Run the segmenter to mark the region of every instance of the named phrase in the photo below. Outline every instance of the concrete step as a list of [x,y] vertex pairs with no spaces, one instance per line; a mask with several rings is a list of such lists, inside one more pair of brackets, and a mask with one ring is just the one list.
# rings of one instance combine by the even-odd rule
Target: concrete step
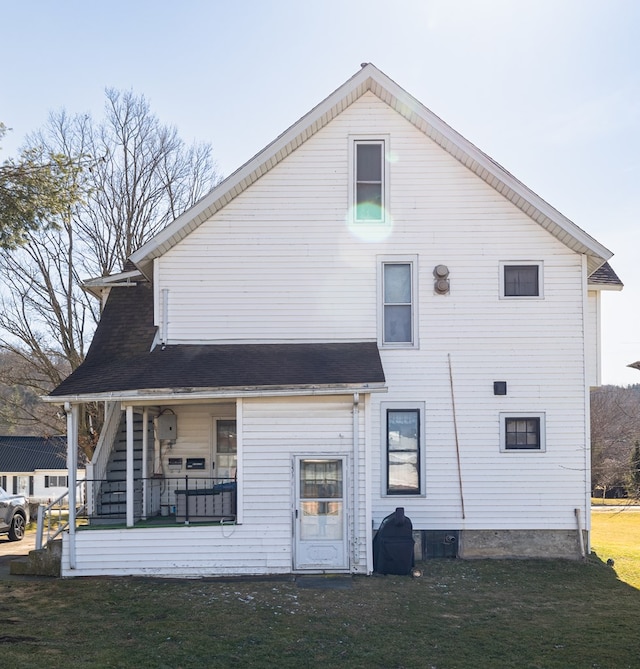
[[43,548],[30,551],[28,556],[15,559],[10,562],[9,571],[10,575],[24,575],[45,576],[60,577],[61,564],[62,540],[57,539],[50,542]]

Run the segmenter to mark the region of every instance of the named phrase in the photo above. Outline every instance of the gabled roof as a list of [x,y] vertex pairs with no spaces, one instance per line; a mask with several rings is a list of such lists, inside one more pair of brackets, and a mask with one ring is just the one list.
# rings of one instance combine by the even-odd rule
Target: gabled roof
[[234,396],[264,392],[275,394],[300,390],[308,393],[365,391],[384,388],[385,376],[376,342],[334,343],[198,345],[179,345],[157,346],[151,351],[157,329],[153,325],[153,294],[149,283],[142,282],[134,286],[111,289],[103,314],[84,362],[49,395],[52,401],[66,398],[86,400],[125,397],[152,397],[158,401],[164,397],[224,396],[227,391]]
[[589,287],[598,290],[622,290],[624,285],[608,262],[599,268],[588,277],[588,281]]
[[24,436],[0,436],[0,473],[28,473],[38,470],[66,470],[66,451],[67,441],[65,436],[40,437]]
[[370,91],[413,124],[465,166],[476,174],[573,251],[587,255],[589,273],[593,272],[612,256],[611,252],[528,188],[492,159],[458,133],[373,65],[365,63],[355,75],[276,139],[133,254],[130,258],[149,279],[152,274],[152,261],[163,254],[246,189],[365,93]]

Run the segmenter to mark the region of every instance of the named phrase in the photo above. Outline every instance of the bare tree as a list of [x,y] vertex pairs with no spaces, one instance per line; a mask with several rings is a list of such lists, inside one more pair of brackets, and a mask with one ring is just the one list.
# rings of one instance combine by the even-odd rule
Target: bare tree
[[12,386],[22,385],[39,394],[47,393],[81,363],[99,316],[99,305],[81,289],[81,279],[109,274],[121,270],[129,255],[159,230],[193,204],[219,181],[210,144],[196,144],[189,147],[178,137],[176,129],[159,123],[144,97],[107,89],[105,119],[97,125],[88,115],[70,116],[64,111],[51,115],[45,128],[28,138],[28,146],[58,155],[82,157],[89,169],[69,172],[69,187],[84,194],[82,198],[58,214],[55,224],[27,232],[25,242],[18,250],[0,252],[0,349],[10,353],[13,361],[22,361],[1,370],[0,381]]
[[631,454],[634,443],[640,438],[640,387],[634,386],[626,388],[615,386],[604,386],[592,391],[591,398],[592,485],[592,489],[602,491],[603,497],[607,490],[616,487],[621,489],[628,487],[631,471]]

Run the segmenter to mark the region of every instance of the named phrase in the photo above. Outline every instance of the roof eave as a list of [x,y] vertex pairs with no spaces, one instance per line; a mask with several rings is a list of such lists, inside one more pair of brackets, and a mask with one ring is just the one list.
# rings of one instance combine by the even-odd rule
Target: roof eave
[[174,404],[187,403],[196,401],[250,397],[309,396],[332,395],[341,395],[357,393],[366,394],[388,391],[385,383],[364,383],[346,384],[274,386],[254,386],[215,388],[176,388],[150,389],[53,396],[41,396],[42,401],[54,404],[117,401],[133,404],[153,403],[153,404],[170,402]]
[[596,284],[588,283],[588,289],[592,291],[610,291],[619,292],[623,290],[624,286],[621,284],[617,284],[613,285],[609,284]]

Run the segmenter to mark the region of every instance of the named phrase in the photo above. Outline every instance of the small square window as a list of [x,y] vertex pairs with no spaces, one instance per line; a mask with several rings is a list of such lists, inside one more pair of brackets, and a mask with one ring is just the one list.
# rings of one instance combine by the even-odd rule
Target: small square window
[[544,414],[501,414],[501,442],[500,446],[502,451],[545,451],[544,420]]
[[519,264],[501,263],[501,296],[508,298],[538,298],[542,297],[542,263],[536,262],[528,262]]

